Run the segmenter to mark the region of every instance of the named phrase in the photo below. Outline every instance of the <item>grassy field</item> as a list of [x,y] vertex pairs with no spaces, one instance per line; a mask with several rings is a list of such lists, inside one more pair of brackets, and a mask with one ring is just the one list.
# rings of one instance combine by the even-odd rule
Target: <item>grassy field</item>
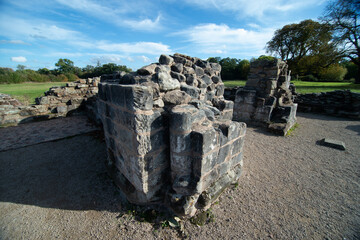
[[34,104],[35,102],[35,98],[44,95],[45,91],[49,90],[50,87],[57,86],[64,86],[67,84],[63,82],[54,82],[40,83],[26,82],[28,83],[14,84],[0,84],[0,93],[3,93],[8,94],[12,96],[20,101],[25,104]]
[[[27,82],[29,83],[11,84],[0,84],[0,93],[8,94],[12,96],[25,104],[35,104],[35,98],[44,95],[44,92],[48,90],[50,87],[57,86],[64,86],[67,84],[63,82],[34,83]],[[360,92],[360,84],[355,84],[347,82],[315,82],[295,81],[291,81],[295,84],[297,93],[310,93],[325,92],[329,91],[338,90],[349,89],[354,92]],[[227,87],[244,86],[246,82],[245,80],[232,80],[230,81],[224,81],[225,86]]]
[[[314,82],[296,81],[292,81],[292,83],[294,83],[296,87],[296,91],[299,93],[315,93],[332,91],[337,90],[346,90],[346,89],[350,90],[354,92],[360,92],[360,84],[355,84],[348,82]],[[247,81],[241,80],[234,80],[230,81],[224,81],[225,86],[227,87],[244,86],[246,82]]]

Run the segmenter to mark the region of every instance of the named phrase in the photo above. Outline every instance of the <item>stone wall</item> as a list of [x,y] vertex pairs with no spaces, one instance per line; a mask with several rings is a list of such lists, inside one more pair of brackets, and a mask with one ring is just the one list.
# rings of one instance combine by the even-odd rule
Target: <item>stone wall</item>
[[86,110],[86,112],[92,119],[96,120],[97,116],[96,99],[96,95],[98,91],[98,84],[101,78],[80,79],[79,81],[69,83],[64,87],[53,87],[48,90],[45,95],[36,99],[36,104],[28,106],[23,105],[18,101],[8,95],[0,93],[0,126],[12,125],[39,120],[48,119],[59,117],[64,117],[75,112],[78,112],[82,110]]
[[238,89],[235,94],[234,117],[234,121],[242,121],[254,125],[261,125],[266,127],[270,130],[281,135],[285,135],[290,128],[296,123],[296,114],[297,104],[294,104],[292,94],[290,88],[290,75],[288,71],[288,67],[286,63],[278,59],[272,60],[258,60],[251,63],[250,68],[250,72],[245,87]]
[[348,90],[337,90],[337,91],[317,93],[305,94],[298,94],[295,99],[295,102],[298,103],[298,110],[304,112],[310,112],[323,113],[336,116],[346,117],[358,119],[360,118],[360,93],[355,93]]
[[246,124],[231,121],[233,112],[233,102],[223,99],[224,86],[220,77],[221,65],[178,54],[172,56],[161,55],[158,63],[146,66],[133,73],[119,73],[103,76],[99,85],[99,97],[98,106],[104,130],[108,151],[108,166],[111,174],[130,202],[141,204],[148,204],[155,203],[168,205],[177,215],[192,216],[199,209],[207,209],[210,205],[229,184],[237,181],[241,173],[242,161],[242,150],[246,128]]

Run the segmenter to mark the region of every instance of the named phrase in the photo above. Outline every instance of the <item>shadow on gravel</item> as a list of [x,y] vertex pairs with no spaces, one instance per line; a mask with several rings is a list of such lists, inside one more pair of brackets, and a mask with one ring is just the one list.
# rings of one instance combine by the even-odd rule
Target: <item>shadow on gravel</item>
[[106,145],[102,138],[93,133],[74,137],[57,141],[45,143],[19,149],[0,152],[0,201],[13,203],[30,205],[47,208],[51,208],[71,210],[103,210],[120,212],[121,208],[120,203],[122,199],[118,190],[106,173],[105,161],[106,159]]
[[359,121],[359,119],[355,119],[342,117],[333,116],[320,113],[314,113],[296,112],[297,116],[304,117],[304,118],[320,120],[327,121]]
[[360,125],[350,125],[346,127],[346,129],[350,129],[349,130],[357,132],[358,135],[360,135]]

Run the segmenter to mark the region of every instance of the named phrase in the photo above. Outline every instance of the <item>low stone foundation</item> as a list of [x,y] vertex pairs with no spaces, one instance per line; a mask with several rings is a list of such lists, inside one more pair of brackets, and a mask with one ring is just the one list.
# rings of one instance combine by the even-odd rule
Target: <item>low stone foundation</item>
[[294,101],[299,104],[298,110],[302,112],[311,112],[327,114],[331,115],[351,118],[360,119],[360,93],[355,93],[348,90],[337,90],[337,91],[317,93],[305,94],[298,94]]
[[98,90],[99,77],[96,78],[82,79],[78,81],[69,83],[64,87],[53,87],[48,90],[45,95],[36,99],[36,104],[28,106],[23,105],[18,101],[8,95],[0,93],[0,126],[13,125],[39,120],[44,120],[59,117],[64,117],[76,112],[82,111],[88,115],[92,119],[96,121],[97,119],[96,97]]
[[173,56],[160,55],[159,63],[146,66],[133,73],[126,74],[122,73],[103,76],[99,88],[99,96],[98,107],[104,129],[108,151],[108,166],[111,174],[130,202],[138,204],[164,204],[180,216],[193,216],[198,209],[206,210],[210,205],[230,183],[234,183],[239,179],[242,167],[244,137],[246,130],[246,124],[231,121],[232,115],[233,102],[225,100],[223,96],[224,86],[220,77],[221,66],[198,59],[179,54]]
[[245,87],[238,89],[235,94],[234,115],[233,119],[236,121],[241,121],[250,124],[264,126],[276,133],[284,136],[290,128],[296,123],[296,116],[297,104],[294,104],[292,94],[289,88],[290,86],[290,76],[288,72],[288,67],[286,63],[278,59],[272,60],[258,60],[251,63],[249,76]]

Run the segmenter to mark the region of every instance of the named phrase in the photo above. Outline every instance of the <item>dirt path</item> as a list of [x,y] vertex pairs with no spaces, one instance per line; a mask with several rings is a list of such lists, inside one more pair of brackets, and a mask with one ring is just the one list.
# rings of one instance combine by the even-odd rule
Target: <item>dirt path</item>
[[[237,187],[226,191],[211,209],[215,221],[199,227],[185,221],[185,231],[189,239],[360,239],[360,121],[356,121],[311,114],[299,114],[298,121],[300,125],[291,137],[285,138],[272,135],[258,129],[249,128],[246,137],[243,174]],[[120,197],[118,191],[106,174],[103,162],[106,155],[105,144],[93,134],[87,134],[57,141],[44,143],[18,149],[0,152],[0,239],[171,239],[181,237],[175,229],[156,229],[150,224],[135,220],[120,203]],[[326,136],[346,142],[347,151],[342,151],[317,145],[316,142]]]

